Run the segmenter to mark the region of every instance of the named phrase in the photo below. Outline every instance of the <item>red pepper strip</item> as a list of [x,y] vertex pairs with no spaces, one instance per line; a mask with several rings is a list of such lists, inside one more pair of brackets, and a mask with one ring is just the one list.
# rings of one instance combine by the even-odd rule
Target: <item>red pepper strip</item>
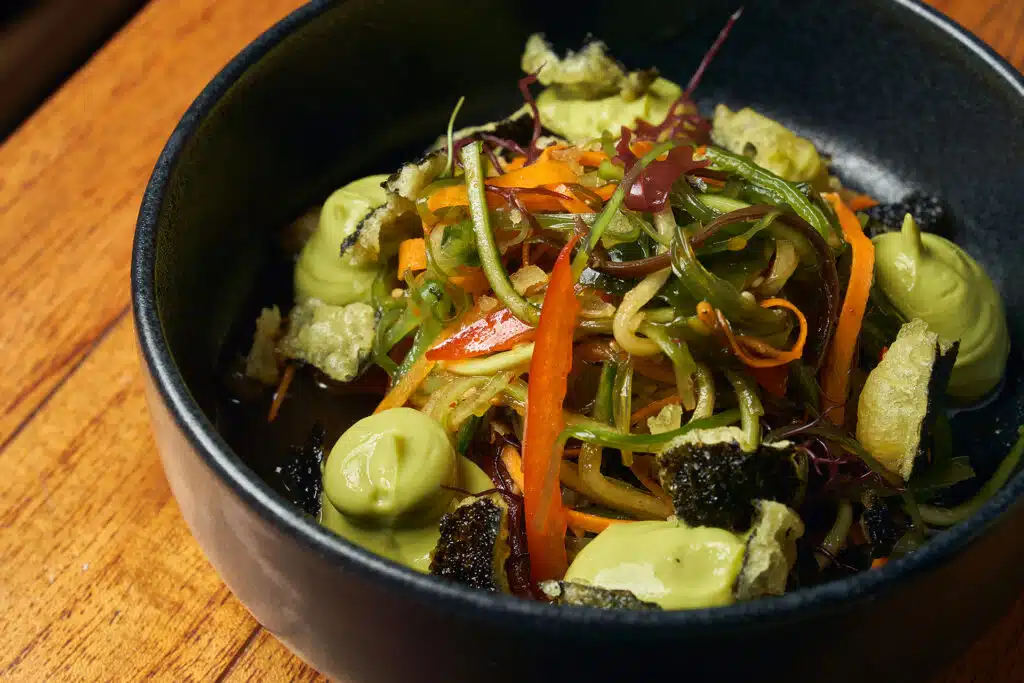
[[495,352],[507,350],[522,342],[532,339],[536,330],[520,320],[506,308],[500,308],[462,328],[452,336],[443,340],[427,351],[426,356],[431,361],[441,360],[452,361],[472,358]]
[[534,351],[530,365],[523,447],[524,489],[527,542],[530,555],[532,579],[536,581],[562,578],[567,568],[565,541],[567,521],[561,498],[559,478],[562,456],[556,449],[558,438],[564,426],[563,405],[567,390],[567,379],[571,369],[573,338],[579,306],[575,293],[575,283],[571,269],[571,252],[579,238],[575,234],[561,251],[554,266],[545,296],[537,330]]

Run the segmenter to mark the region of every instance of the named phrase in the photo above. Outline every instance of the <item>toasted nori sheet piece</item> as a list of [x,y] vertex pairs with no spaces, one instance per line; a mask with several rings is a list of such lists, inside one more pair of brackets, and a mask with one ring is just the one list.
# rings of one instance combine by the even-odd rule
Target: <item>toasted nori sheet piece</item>
[[321,502],[322,478],[320,466],[324,456],[324,443],[326,431],[322,424],[316,422],[305,444],[290,447],[291,455],[279,469],[278,473],[281,486],[287,494],[291,502],[308,514],[315,517],[319,514]]
[[870,544],[870,553],[872,558],[888,557],[891,553],[895,544],[906,532],[910,527],[909,519],[900,506],[889,499],[872,493],[867,493],[862,498],[864,509],[861,515],[860,522],[862,529]]
[[949,237],[952,232],[951,218],[945,202],[937,196],[915,191],[897,202],[877,205],[863,211],[872,219],[866,227],[869,236],[873,237],[884,232],[900,230],[906,213],[910,213],[920,228],[925,231]]
[[676,516],[689,525],[716,527],[739,532],[750,528],[755,509],[754,501],[759,499],[776,501],[789,505],[795,500],[800,484],[793,458],[792,445],[787,442],[763,444],[753,452],[746,452],[728,430],[696,430],[671,443],[658,457],[660,482],[672,499]]
[[496,592],[510,592],[504,563],[509,556],[507,507],[499,494],[491,495],[465,499],[450,512],[442,516],[440,523],[440,537],[431,559],[430,573],[476,588]]
[[650,610],[661,610],[659,605],[641,600],[628,590],[610,589],[578,583],[552,580],[540,583],[541,590],[556,604],[595,607],[607,609]]

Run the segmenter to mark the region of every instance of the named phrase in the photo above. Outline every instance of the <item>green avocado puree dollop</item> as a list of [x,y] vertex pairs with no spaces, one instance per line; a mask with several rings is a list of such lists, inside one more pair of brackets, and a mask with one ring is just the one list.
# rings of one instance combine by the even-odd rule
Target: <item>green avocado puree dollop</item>
[[960,340],[959,351],[947,390],[951,396],[964,401],[975,401],[996,386],[1004,372],[1009,352],[1009,338],[1003,302],[992,281],[977,262],[957,245],[935,234],[921,232],[912,217],[907,214],[900,232],[886,233],[875,237],[875,283],[907,319],[920,318],[939,336],[950,341]]
[[677,521],[649,521],[612,525],[590,542],[577,556],[566,573],[565,580],[582,582],[604,588],[629,590],[641,600],[656,603],[665,609],[688,609],[727,605],[735,601],[734,586],[743,565],[745,550],[745,538],[725,530],[708,527],[689,527]]
[[361,420],[347,430],[337,441],[324,464],[321,524],[351,541],[385,557],[423,572],[428,570],[430,555],[439,537],[438,522],[456,494],[450,488],[458,488],[475,493],[492,488],[492,482],[478,466],[455,452],[444,429],[433,419],[414,409],[402,407],[384,411]]
[[341,243],[355,232],[360,222],[374,209],[386,203],[387,195],[381,184],[388,179],[388,175],[371,175],[352,182],[337,190],[328,197],[321,210],[318,227],[301,251],[295,271],[295,288],[298,299],[313,298],[335,306],[369,301],[372,285],[383,264],[359,264],[350,256],[341,254]]
[[673,102],[681,95],[682,90],[676,83],[658,77],[643,94],[631,100],[618,93],[596,99],[582,99],[563,97],[556,87],[547,88],[538,94],[536,101],[541,120],[546,127],[575,144],[580,144],[601,137],[606,131],[618,135],[622,126],[632,126],[638,118],[657,124],[663,122]]

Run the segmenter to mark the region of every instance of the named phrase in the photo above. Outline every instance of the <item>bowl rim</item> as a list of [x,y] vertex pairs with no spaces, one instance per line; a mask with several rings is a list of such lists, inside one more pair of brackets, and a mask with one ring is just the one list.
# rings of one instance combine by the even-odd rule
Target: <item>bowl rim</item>
[[[157,393],[192,448],[219,479],[262,518],[310,552],[382,584],[405,599],[444,601],[447,612],[472,618],[501,617],[511,628],[517,625],[537,631],[559,630],[570,625],[600,625],[606,631],[627,628],[633,632],[671,627],[677,635],[708,635],[710,631],[755,625],[770,626],[771,622],[809,616],[811,612],[835,607],[893,588],[900,578],[931,569],[956,554],[983,532],[1024,493],[1024,471],[1019,472],[970,518],[938,534],[919,550],[874,570],[777,596],[720,607],[680,611],[642,612],[588,608],[553,608],[547,604],[472,589],[401,566],[347,541],[300,514],[252,472],[233,451],[194,400],[171,355],[155,303],[155,269],[157,232],[169,182],[181,153],[203,119],[245,71],[294,32],[345,0],[313,0],[284,17],[239,52],[202,90],[176,126],[159,157],[145,191],[135,231],[131,269],[131,295],[139,350]],[[889,0],[908,13],[906,22],[923,21],[954,39],[1019,94],[1019,103],[1024,109],[1024,76],[981,40],[948,17],[917,0]]]

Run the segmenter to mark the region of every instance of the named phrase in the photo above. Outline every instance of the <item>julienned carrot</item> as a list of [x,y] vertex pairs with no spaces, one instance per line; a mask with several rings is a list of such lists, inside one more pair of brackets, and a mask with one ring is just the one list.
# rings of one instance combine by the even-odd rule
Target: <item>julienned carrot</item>
[[[375,414],[391,408],[402,407],[427,377],[436,365],[437,361],[428,359],[425,353],[416,360],[407,372],[396,385],[391,388],[374,411]],[[435,343],[439,343],[460,329],[463,323],[458,321],[439,333]]]
[[[594,515],[577,510],[571,509],[565,511],[568,526],[588,532],[595,533],[599,533],[603,531],[613,524],[629,523],[629,520],[617,519]],[[531,563],[534,557],[531,553]]]
[[512,159],[504,164],[505,173],[522,168],[525,164],[526,158],[522,156],[517,156]]
[[[780,298],[770,298],[759,302],[762,308],[785,308],[792,312],[797,319],[799,326],[799,331],[797,340],[791,349],[784,351],[772,347],[758,338],[734,334],[729,322],[720,311],[714,308],[706,301],[700,302],[696,308],[698,319],[711,329],[719,330],[725,335],[730,347],[738,359],[751,368],[773,368],[783,366],[802,357],[808,333],[808,324],[802,311],[788,300]],[[758,356],[750,355],[749,350],[756,352]]]
[[[627,523],[628,520],[613,519],[590,514],[572,509],[564,509],[567,525],[581,532],[599,533],[612,524]],[[521,490],[525,490],[524,476],[522,471],[523,465],[519,453],[513,446],[508,445],[503,448],[500,456],[512,480]],[[531,565],[534,560],[531,553]]]
[[500,457],[514,484],[518,487],[520,492],[524,491],[525,486],[523,477],[522,462],[519,452],[513,445],[506,445],[501,452]]
[[[534,211],[588,213],[594,210],[575,198],[571,192],[566,191],[564,186],[579,183],[580,178],[568,161],[555,158],[553,153],[566,149],[565,145],[556,145],[544,149],[537,161],[528,166],[524,166],[524,161],[520,156],[506,164],[506,172],[499,176],[488,178],[485,185],[501,188],[540,188],[557,192],[568,197],[564,199],[550,195],[523,193],[520,197],[527,209]],[[450,206],[463,206],[468,204],[466,189],[461,184],[441,188],[428,197],[427,206],[432,212]],[[580,166],[596,166],[608,158],[603,152],[581,151],[576,159]],[[496,193],[489,193],[487,198],[490,208],[504,207],[504,200]],[[597,194],[607,201],[617,186],[611,184],[595,190]]]
[[651,492],[654,496],[671,504],[671,499],[662,487],[651,475],[649,467],[645,467],[643,463],[637,457],[630,468],[634,475],[647,490]]
[[449,277],[451,284],[468,293],[474,295],[478,295],[486,292],[490,289],[490,285],[482,269],[474,267],[472,268],[464,267],[460,273]]
[[876,558],[872,561],[871,566],[872,569],[876,569],[885,566],[888,562],[889,557],[879,557],[881,558]]
[[278,386],[275,391],[268,414],[267,421],[272,422],[275,420],[295,374],[296,368],[294,363],[288,363],[283,372]]
[[747,363],[752,367],[759,367],[763,368],[780,366],[802,357],[808,333],[808,326],[806,318],[800,309],[788,300],[780,298],[771,298],[760,301],[760,306],[764,308],[785,308],[794,314],[797,319],[799,327],[798,338],[794,345],[789,351],[774,354],[772,359],[757,359],[757,363]]
[[527,541],[531,559],[531,573],[534,581],[562,578],[567,568],[565,537],[567,526],[565,511],[562,505],[559,477],[562,457],[557,447],[560,434],[564,426],[563,405],[567,390],[567,381],[572,363],[572,345],[579,305],[576,298],[570,259],[579,236],[574,235],[561,251],[554,265],[545,295],[535,338],[535,346],[530,365],[523,444],[524,496]]
[[663,407],[670,405],[677,405],[681,402],[678,394],[674,394],[665,398],[648,404],[633,413],[630,418],[630,424],[636,424],[648,417],[658,414]]
[[[553,160],[550,156],[552,148],[546,148],[536,162],[528,166],[522,166],[506,172],[502,175],[486,179],[486,185],[503,188],[534,188],[553,185],[578,183],[579,177],[566,162]],[[427,206],[432,212],[447,206],[467,205],[468,201],[464,184],[440,188],[428,198]],[[495,196],[494,200],[500,201],[500,197]],[[556,203],[556,210],[560,210]],[[493,200],[489,197],[489,203]]]
[[865,235],[855,214],[834,192],[822,195],[833,207],[839,219],[844,239],[852,248],[852,261],[850,278],[837,326],[822,372],[821,387],[829,418],[833,423],[841,425],[845,422],[845,404],[847,400],[849,376],[872,284],[874,261],[874,247],[870,239]]
[[421,271],[427,269],[427,258],[424,238],[414,238],[402,241],[399,246],[398,257],[398,274],[399,278],[403,278],[408,273]]
[[861,211],[876,206],[880,203],[868,194],[854,194],[845,202],[852,211]]
[[654,148],[654,143],[647,141],[636,141],[630,145],[630,150],[637,156],[643,156],[649,152]]
[[[552,183],[539,186],[539,189],[558,193],[565,197],[559,197],[551,194],[523,192],[518,197],[529,211],[548,212],[591,213],[595,210],[574,197],[571,191],[566,190],[566,183]],[[440,188],[427,199],[427,206],[433,212],[447,207],[468,205],[468,197],[465,185],[454,185]],[[487,192],[487,202],[490,209],[503,208],[507,206],[505,199],[495,192]],[[606,200],[614,192],[616,185],[610,184],[595,189],[594,193]],[[496,187],[489,179],[486,185]],[[527,189],[537,189],[532,187]]]
[[579,156],[578,160],[581,165],[587,167],[598,167],[604,161],[608,159],[607,155],[605,153],[598,151],[582,151]]
[[566,162],[562,162],[543,157],[535,163],[487,180],[487,184],[497,187],[516,187],[529,188],[561,183],[576,183],[579,179],[578,175],[574,173]]
[[418,359],[401,379],[385,396],[377,407],[374,412],[379,413],[385,410],[403,406],[436,365],[436,361],[430,360],[424,355]]
[[[452,185],[443,187],[434,192],[430,196],[427,201],[427,207],[430,211],[435,212],[443,208],[454,206],[464,206],[468,205],[468,194],[465,185]],[[500,199],[497,197],[488,197],[488,204],[494,202],[497,206]]]

